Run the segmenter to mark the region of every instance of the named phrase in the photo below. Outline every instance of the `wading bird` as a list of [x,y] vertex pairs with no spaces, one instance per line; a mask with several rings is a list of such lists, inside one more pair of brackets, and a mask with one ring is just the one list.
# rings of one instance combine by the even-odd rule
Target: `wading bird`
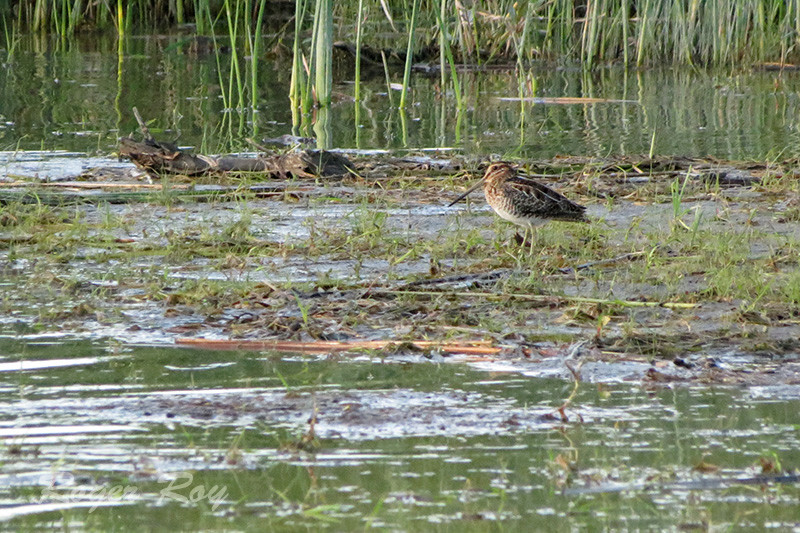
[[[448,205],[454,205],[483,184],[485,198],[494,211],[502,218],[523,227],[532,236],[535,227],[551,220],[584,222],[588,221],[584,214],[586,208],[570,200],[561,194],[542,184],[518,174],[517,166],[507,162],[495,162],[488,167],[482,179]],[[521,242],[525,242],[524,236]]]

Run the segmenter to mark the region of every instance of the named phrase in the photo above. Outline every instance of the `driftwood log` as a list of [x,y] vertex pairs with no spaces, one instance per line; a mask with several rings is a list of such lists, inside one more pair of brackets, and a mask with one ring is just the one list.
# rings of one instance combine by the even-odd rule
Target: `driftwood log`
[[135,107],[134,112],[145,140],[140,142],[130,137],[122,137],[119,142],[119,156],[130,159],[135,165],[152,175],[175,174],[194,176],[230,172],[265,172],[276,178],[286,178],[292,176],[301,178],[340,177],[352,172],[353,164],[344,156],[323,150],[307,150],[271,155],[262,154],[256,157],[216,156],[199,155],[179,149],[174,144],[158,141],[152,136]]
[[353,167],[349,160],[343,156],[331,152],[318,150],[307,150],[275,155],[262,155],[255,157],[244,157],[226,156],[214,157],[194,154],[160,143],[139,142],[129,138],[121,138],[119,148],[119,156],[128,158],[138,167],[153,175],[170,174],[178,174],[190,176],[213,174],[223,172],[262,172],[270,174],[275,178],[286,178],[290,176],[302,178],[331,177],[340,177],[348,174]]

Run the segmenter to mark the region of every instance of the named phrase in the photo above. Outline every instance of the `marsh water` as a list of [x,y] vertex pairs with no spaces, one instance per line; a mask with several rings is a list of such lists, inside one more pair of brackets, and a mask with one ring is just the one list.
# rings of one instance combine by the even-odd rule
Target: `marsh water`
[[[365,68],[361,104],[353,103],[352,58],[337,52],[333,107],[326,129],[333,149],[448,149],[484,158],[491,154],[542,159],[560,154],[601,156],[644,153],[742,159],[798,156],[799,71],[761,71],[711,72],[674,69],[630,70],[608,67],[587,74],[577,66],[543,65],[518,74],[512,69],[471,69],[462,73],[463,104],[459,108],[450,86],[441,88],[439,74],[414,73],[407,112],[397,111],[400,68],[391,72],[393,88],[388,90],[383,69]],[[238,82],[230,87],[231,54],[189,53],[186,36],[130,38],[121,57],[113,37],[61,42],[48,39],[22,39],[0,73],[0,85],[4,96],[0,105],[0,150],[38,150],[107,155],[115,149],[117,137],[138,131],[131,109],[135,105],[161,138],[215,153],[221,148],[254,148],[243,140],[248,137],[258,140],[293,133],[313,137],[315,133],[309,122],[294,132],[288,98],[291,57],[283,48],[257,62],[256,97],[238,107]],[[545,99],[566,97],[606,100],[554,104]],[[249,90],[253,79],[242,76],[241,83]],[[240,58],[242,72],[251,61]]]
[[[642,384],[650,363],[634,360],[597,365],[578,386],[561,359],[548,368],[527,363],[407,352],[312,356],[262,351],[214,351],[174,347],[173,340],[186,333],[186,324],[159,305],[132,305],[117,314],[87,316],[84,327],[41,318],[51,302],[41,301],[29,308],[5,306],[0,322],[0,519],[11,529],[136,529],[415,530],[649,530],[796,529],[800,524],[800,493],[794,472],[800,461],[800,386],[786,383],[755,386]],[[326,133],[330,147],[356,153],[374,151],[425,156],[545,158],[563,154],[599,156],[656,153],[726,159],[787,159],[800,156],[800,74],[792,71],[705,72],[603,68],[589,75],[571,66],[535,66],[520,76],[513,70],[472,70],[463,73],[464,104],[460,107],[436,74],[414,73],[410,108],[401,113],[381,71],[365,76],[363,102],[355,104],[347,57],[338,57],[334,103]],[[114,39],[55,41],[23,38],[0,72],[0,181],[71,179],[90,167],[128,165],[113,158],[117,138],[137,130],[131,107],[137,107],[157,136],[204,153],[249,148],[244,139],[316,134],[310,124],[293,126],[288,104],[289,57],[274,54],[259,62],[255,105],[230,109],[230,55],[191,55],[178,46],[181,36],[132,36],[120,56]],[[32,262],[21,263],[8,248],[0,248],[0,286],[5,302]],[[70,275],[103,287],[105,264],[76,265]],[[186,224],[213,224],[231,208],[203,204]],[[748,354],[716,353],[718,366],[748,364]],[[352,274],[307,266],[308,279]],[[449,216],[433,205],[413,216]],[[118,216],[137,216],[126,208],[105,207]],[[319,208],[307,217],[341,215]],[[143,204],[151,217],[162,208]],[[191,276],[212,275],[201,266]]]

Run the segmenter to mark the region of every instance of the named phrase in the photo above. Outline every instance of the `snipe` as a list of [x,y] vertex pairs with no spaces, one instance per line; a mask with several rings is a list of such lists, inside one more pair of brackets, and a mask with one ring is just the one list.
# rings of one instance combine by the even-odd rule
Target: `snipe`
[[454,205],[483,184],[486,201],[500,217],[523,227],[532,232],[535,227],[551,220],[586,222],[585,207],[570,200],[554,190],[531,179],[519,175],[515,165],[505,162],[495,162],[488,167],[482,179],[457,198],[449,206]]

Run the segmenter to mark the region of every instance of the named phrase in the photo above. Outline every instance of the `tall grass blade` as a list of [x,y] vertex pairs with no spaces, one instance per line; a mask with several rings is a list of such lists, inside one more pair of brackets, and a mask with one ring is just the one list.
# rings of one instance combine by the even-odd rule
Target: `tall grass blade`
[[356,108],[358,108],[361,98],[360,89],[361,91],[361,58],[362,32],[364,17],[363,4],[363,0],[359,0],[358,5],[356,28],[356,46],[354,92],[354,96],[356,104]]
[[318,148],[322,150],[327,150],[331,148],[331,110],[330,106],[321,106],[316,113],[316,119],[313,126]]
[[588,0],[586,7],[586,11],[581,43],[581,59],[583,68],[591,68],[595,58],[595,45],[597,40],[598,26],[599,22],[598,17],[598,5],[600,3],[596,0]]
[[238,100],[235,108],[240,109],[244,107],[244,85],[239,63],[240,53],[238,45],[239,39],[238,30],[239,32],[240,10],[241,2],[235,2],[235,10],[231,10],[231,0],[225,0],[224,6],[228,29],[229,39],[231,50],[231,69],[229,77],[228,91],[229,95],[229,103],[233,103],[231,97],[235,86],[237,92]]
[[2,19],[3,25],[3,31],[6,53],[6,61],[10,63],[13,59],[16,46],[19,39],[15,26],[12,23],[9,28],[9,24],[8,19],[4,14]]
[[392,86],[390,74],[386,56],[384,50],[381,50],[381,54],[382,62],[384,70],[388,100],[389,100],[390,107],[394,107],[393,101],[392,90]]
[[[355,20],[355,28],[344,28],[341,33],[354,32],[358,42],[377,40],[384,33],[395,32],[400,25],[392,14],[402,13],[406,29],[417,31],[434,26],[440,18],[451,36],[449,41],[454,58],[480,64],[488,58],[520,63],[531,60],[534,52],[548,59],[581,61],[586,67],[595,67],[599,62],[620,61],[627,65],[681,64],[705,66],[733,65],[746,67],[765,61],[800,62],[800,2],[796,0],[592,0],[542,0],[538,1],[490,0],[483,2],[460,0],[382,0],[372,3],[360,2],[339,2],[335,7],[342,20]],[[183,23],[194,22],[200,35],[210,31],[208,22],[228,10],[230,24],[265,13],[268,0],[102,0],[0,0],[0,12],[22,32],[56,35],[62,42],[82,28],[116,31],[120,35],[129,34],[133,29],[151,31],[164,26],[165,21]],[[367,27],[364,14],[373,4],[385,14]],[[313,51],[311,70],[325,79],[326,71],[314,64],[318,58],[324,62],[325,55]],[[252,46],[257,22],[248,19],[243,30]],[[333,0],[320,0],[316,3],[320,14],[332,13]],[[252,92],[252,80],[247,73],[239,72],[246,90]],[[326,23],[315,27],[315,42],[321,45],[319,32],[331,27]],[[308,0],[295,0],[296,13],[308,8]],[[447,59],[443,55],[439,67],[445,72]],[[239,83],[234,65],[233,80],[237,90]],[[312,78],[313,90],[319,90]]]
[[651,138],[651,141],[648,155],[651,160],[654,157],[656,140],[656,132],[654,128]]
[[332,59],[333,37],[333,17],[332,0],[317,0],[317,7],[315,19],[315,33],[313,55],[316,100],[320,108],[330,106],[332,91]]
[[440,78],[440,82],[443,92],[446,85],[446,61],[444,51],[445,46],[449,44],[449,40],[446,35],[446,27],[444,23],[447,12],[447,0],[440,0],[440,9],[437,22],[439,30],[439,58]]
[[[299,126],[300,118],[299,116],[302,108],[302,96],[306,85],[305,72],[303,67],[302,54],[300,44],[302,25],[304,19],[307,6],[307,0],[296,0],[295,5],[295,13],[294,20],[295,24],[293,44],[292,49],[293,55],[289,95],[293,119],[293,126]],[[294,131],[295,136],[300,132]]]
[[[455,95],[457,106],[460,109],[463,105],[461,89],[452,51],[450,44],[451,38],[446,26],[443,21],[443,18],[440,16],[437,21],[440,29],[440,65],[443,65],[445,58],[449,67]],[[444,91],[446,86],[445,73],[444,67],[442,66],[441,78],[442,80],[442,90]],[[442,0],[442,6],[444,9],[445,0]]]
[[411,68],[413,60],[414,44],[414,37],[416,32],[417,16],[419,5],[419,0],[413,0],[413,5],[411,18],[408,31],[408,41],[407,45],[405,63],[402,92],[399,106],[401,109],[405,109],[410,79]]
[[621,0],[621,9],[620,14],[622,34],[621,38],[621,42],[623,54],[623,62],[625,66],[629,65],[629,48],[628,44],[630,28],[629,27],[629,13],[628,0]]
[[[255,30],[251,46],[251,81],[250,108],[255,112],[258,106],[258,97],[259,93],[258,86],[258,77],[260,57],[260,49],[262,38],[262,26],[267,0],[260,0],[258,10]],[[253,119],[254,131],[254,135],[257,135],[256,126],[258,122]]]
[[123,0],[117,0],[117,11],[116,16],[117,26],[117,30],[120,40],[123,38],[125,31],[125,19],[123,9]]

